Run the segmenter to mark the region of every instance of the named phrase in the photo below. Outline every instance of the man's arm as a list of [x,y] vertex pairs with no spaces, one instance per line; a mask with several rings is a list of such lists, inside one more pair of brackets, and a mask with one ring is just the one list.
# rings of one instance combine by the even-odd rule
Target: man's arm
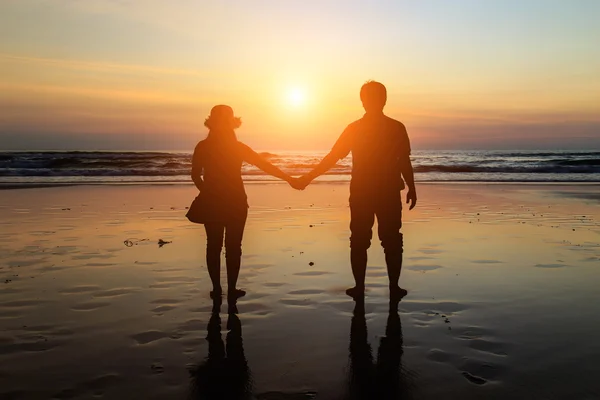
[[191,177],[195,185],[199,191],[203,191],[202,190],[204,183],[202,177],[203,164],[199,150],[199,146],[196,146],[192,159]]
[[409,209],[410,211],[416,206],[417,200],[416,188],[415,188],[413,167],[409,156],[407,155],[400,158],[400,164],[401,172],[405,182],[408,187],[407,198],[406,203],[410,204]]
[[417,200],[416,188],[415,188],[413,167],[410,158],[411,149],[409,137],[403,124],[402,127],[403,143],[400,147],[400,153],[399,158],[400,170],[408,189],[406,203],[410,204],[409,209],[410,211],[416,206]]
[[349,128],[347,128],[340,136],[330,151],[313,170],[302,177],[298,179],[300,188],[303,189],[314,180],[314,179],[323,174],[336,165],[339,160],[347,156],[351,149],[351,134]]
[[283,180],[289,183],[291,183],[293,179],[287,174],[280,170],[280,169],[269,162],[249,147],[249,146],[242,144],[243,160],[257,167],[266,173],[273,176]]

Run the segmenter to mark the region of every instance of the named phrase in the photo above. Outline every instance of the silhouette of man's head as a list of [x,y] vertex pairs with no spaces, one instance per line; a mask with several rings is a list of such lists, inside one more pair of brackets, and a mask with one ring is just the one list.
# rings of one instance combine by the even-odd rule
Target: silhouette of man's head
[[204,124],[208,129],[213,130],[231,130],[239,128],[241,125],[241,120],[239,117],[235,117],[233,110],[230,106],[224,105],[215,105],[211,110],[209,117],[205,120]]
[[381,112],[386,104],[387,98],[387,91],[384,85],[379,82],[373,81],[368,81],[361,87],[360,96],[361,100],[364,108],[367,113],[372,112]]

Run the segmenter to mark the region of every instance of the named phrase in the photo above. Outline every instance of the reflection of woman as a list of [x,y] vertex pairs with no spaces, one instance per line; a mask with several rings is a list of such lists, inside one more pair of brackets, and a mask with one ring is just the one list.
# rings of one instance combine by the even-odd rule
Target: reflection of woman
[[222,300],[218,297],[213,300],[213,308],[211,317],[209,321],[207,330],[208,356],[204,363],[189,369],[192,380],[191,393],[190,399],[214,399],[241,400],[250,399],[252,394],[252,388],[251,373],[243,350],[242,329],[240,320],[236,314],[237,310],[235,303],[230,305],[228,313],[226,347],[221,336],[221,320],[219,314]]
[[228,291],[230,296],[239,297],[246,293],[236,288],[241,262],[241,245],[247,214],[248,204],[241,173],[242,162],[246,162],[256,166],[268,174],[292,183],[292,178],[265,160],[249,147],[237,140],[234,130],[242,124],[240,118],[235,117],[231,107],[224,105],[218,105],[212,108],[210,116],[206,119],[204,124],[209,130],[208,137],[197,144],[192,161],[192,179],[206,200],[206,206],[210,214],[210,222],[206,222],[207,246],[206,258],[208,271],[213,285],[211,296],[220,296],[222,292],[220,281],[220,257],[224,238],[225,242]]

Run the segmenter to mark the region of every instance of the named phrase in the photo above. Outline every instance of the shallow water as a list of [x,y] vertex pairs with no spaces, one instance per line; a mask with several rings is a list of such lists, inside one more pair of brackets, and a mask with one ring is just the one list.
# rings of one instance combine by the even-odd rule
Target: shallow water
[[[233,311],[225,299],[220,308],[220,324],[208,294],[210,282],[204,267],[204,228],[190,224],[182,217],[195,192],[187,186],[88,186],[3,191],[0,203],[0,393],[3,399],[91,398],[200,398],[208,393],[227,396],[247,392],[260,399],[302,399],[383,398],[385,392],[404,398],[588,398],[600,398],[597,373],[600,294],[597,290],[600,261],[600,210],[595,187],[499,185],[420,185],[418,208],[404,214],[404,264],[401,282],[410,292],[390,313],[383,255],[376,238],[369,253],[368,286],[364,312],[343,294],[352,281],[349,267],[347,185],[315,185],[300,193],[280,184],[248,185],[251,208],[244,241],[244,261],[239,285],[249,291]],[[159,248],[159,239],[170,242]]]

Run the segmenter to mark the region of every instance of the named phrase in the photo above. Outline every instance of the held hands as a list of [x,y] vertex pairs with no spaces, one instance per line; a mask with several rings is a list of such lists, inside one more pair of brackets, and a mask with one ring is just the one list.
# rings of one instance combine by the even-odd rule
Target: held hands
[[303,190],[311,183],[312,179],[312,178],[307,175],[304,175],[304,176],[296,178],[292,177],[288,180],[288,182],[292,188],[299,190]]

